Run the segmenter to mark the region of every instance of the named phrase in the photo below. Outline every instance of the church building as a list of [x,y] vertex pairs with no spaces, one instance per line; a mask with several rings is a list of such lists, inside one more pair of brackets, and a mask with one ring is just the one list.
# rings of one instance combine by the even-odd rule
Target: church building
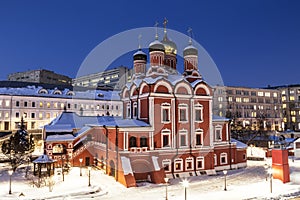
[[[80,116],[71,112],[64,112],[48,125],[44,127],[45,153],[51,158],[61,162],[67,162],[74,166],[88,166],[92,165],[102,170],[127,187],[135,187],[137,182],[144,181],[155,183],[164,183],[164,177],[175,178],[181,178],[206,174],[211,175],[220,170],[241,168],[246,166],[246,145],[230,138],[229,120],[221,117],[214,117],[212,113],[212,88],[203,80],[198,67],[198,51],[191,41],[187,41],[187,47],[183,50],[184,62],[184,73],[180,74],[177,70],[177,46],[173,41],[169,40],[165,23],[163,40],[159,41],[157,33],[154,41],[149,44],[149,56],[140,49],[133,55],[133,67],[134,73],[132,81],[124,86],[120,93],[120,100],[123,105],[123,117],[101,116]],[[149,59],[150,67],[146,67]]]

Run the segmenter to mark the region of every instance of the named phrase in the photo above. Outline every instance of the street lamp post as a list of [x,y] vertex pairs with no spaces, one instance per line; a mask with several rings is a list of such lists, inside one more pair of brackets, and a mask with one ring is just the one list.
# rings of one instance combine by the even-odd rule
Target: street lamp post
[[80,165],[80,176],[82,176],[82,163],[83,159],[81,158],[79,159]]
[[11,168],[9,171],[8,169],[9,177],[10,177],[9,182],[9,194],[12,194],[11,189],[11,179],[13,172],[13,171]]
[[224,191],[227,191],[227,187],[226,180],[227,170],[223,170],[224,178]]
[[273,171],[271,166],[268,170],[269,177],[270,181],[270,191],[272,194],[272,175]]
[[91,167],[89,165],[88,170],[88,186],[91,186],[90,180],[91,174]]
[[165,200],[168,200],[168,184],[169,178],[165,177],[164,180],[166,184],[166,196]]
[[189,186],[189,182],[186,180],[185,179],[182,183],[182,184],[184,187],[184,192],[185,200],[187,200],[187,187]]

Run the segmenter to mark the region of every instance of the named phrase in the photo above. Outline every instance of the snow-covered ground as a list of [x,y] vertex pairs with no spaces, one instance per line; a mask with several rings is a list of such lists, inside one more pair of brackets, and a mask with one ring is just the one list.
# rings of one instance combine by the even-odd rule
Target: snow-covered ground
[[[55,183],[51,192],[48,186],[38,188],[29,180],[25,176],[25,170],[18,170],[12,177],[12,194],[8,194],[9,190],[9,183],[8,166],[4,164],[0,164],[0,199],[79,199],[83,199],[124,200],[128,199],[133,200],[143,199],[144,200],[161,200],[165,199],[166,185],[162,184],[158,185],[154,184],[146,183],[139,187],[133,188],[126,188],[111,177],[107,176],[101,171],[92,169],[91,174],[91,187],[88,186],[88,173],[86,168],[82,168],[82,177],[78,168],[74,167],[69,173],[65,175],[65,181],[62,181],[62,175],[56,175],[53,180]],[[266,180],[266,171],[264,167],[267,161],[248,161],[248,165],[247,169],[229,170],[227,176],[227,191],[224,191],[224,175],[220,172],[215,176],[200,175],[200,176],[188,178],[189,184],[187,188],[187,200],[208,199],[289,199],[292,196],[300,196],[300,160],[289,161],[291,176],[290,174],[291,182],[284,184],[281,181],[273,179],[272,183],[273,193],[270,193],[270,179]],[[180,200],[184,199],[184,189],[179,179],[171,179],[168,188],[168,200]],[[19,196],[22,192],[25,196]]]

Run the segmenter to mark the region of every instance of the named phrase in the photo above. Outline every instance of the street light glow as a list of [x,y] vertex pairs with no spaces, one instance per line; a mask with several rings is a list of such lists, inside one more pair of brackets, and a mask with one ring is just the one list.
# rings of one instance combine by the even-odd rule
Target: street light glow
[[187,188],[189,186],[189,182],[187,180],[183,180],[182,183],[182,185],[185,187],[183,188]]

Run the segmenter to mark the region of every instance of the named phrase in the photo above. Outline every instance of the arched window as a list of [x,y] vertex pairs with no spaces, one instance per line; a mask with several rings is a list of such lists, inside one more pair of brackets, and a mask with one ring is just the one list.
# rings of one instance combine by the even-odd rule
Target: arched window
[[129,140],[129,147],[131,148],[132,147],[136,147],[137,146],[136,143],[136,137],[132,136],[131,136]]
[[145,137],[141,137],[140,140],[140,147],[147,147],[148,146],[147,143],[147,138]]

